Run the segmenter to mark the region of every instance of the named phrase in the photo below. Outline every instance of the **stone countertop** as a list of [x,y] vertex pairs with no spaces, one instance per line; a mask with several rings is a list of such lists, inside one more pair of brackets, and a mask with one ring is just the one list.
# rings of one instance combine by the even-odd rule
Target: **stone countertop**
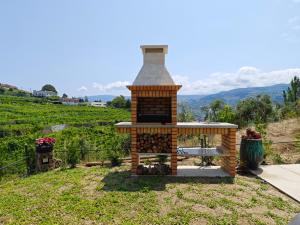
[[117,127],[124,128],[136,127],[137,128],[141,127],[158,128],[175,128],[173,127],[180,128],[238,128],[238,125],[233,124],[229,123],[219,122],[179,122],[175,125],[171,124],[151,123],[138,123],[134,125],[133,126],[131,122],[121,122],[116,124]]

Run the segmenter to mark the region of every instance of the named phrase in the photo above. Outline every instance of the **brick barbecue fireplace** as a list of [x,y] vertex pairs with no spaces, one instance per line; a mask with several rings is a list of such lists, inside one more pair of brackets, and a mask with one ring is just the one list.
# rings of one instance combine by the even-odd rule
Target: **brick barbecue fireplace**
[[[127,87],[131,92],[131,122],[123,122],[116,124],[118,132],[123,133],[130,133],[131,137],[131,145],[132,173],[136,174],[137,168],[139,164],[139,158],[141,154],[165,154],[171,157],[171,167],[172,175],[177,175],[177,157],[178,153],[177,138],[178,134],[218,134],[222,135],[222,146],[213,152],[221,152],[224,159],[222,168],[232,176],[235,176],[235,134],[237,126],[232,124],[224,123],[207,124],[202,122],[190,123],[177,123],[177,93],[181,86],[175,84],[165,66],[165,55],[168,51],[168,45],[141,45],[144,58],[144,63],[133,84]],[[211,153],[214,151],[209,151]]]

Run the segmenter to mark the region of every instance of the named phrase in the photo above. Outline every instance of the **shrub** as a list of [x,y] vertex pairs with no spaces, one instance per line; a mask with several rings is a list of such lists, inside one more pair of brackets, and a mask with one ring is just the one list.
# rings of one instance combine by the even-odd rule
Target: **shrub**
[[70,166],[71,168],[75,168],[77,163],[81,162],[80,161],[79,148],[78,150],[79,142],[78,138],[73,138],[75,139],[71,139],[70,142],[68,142],[66,146],[67,150],[67,162]]

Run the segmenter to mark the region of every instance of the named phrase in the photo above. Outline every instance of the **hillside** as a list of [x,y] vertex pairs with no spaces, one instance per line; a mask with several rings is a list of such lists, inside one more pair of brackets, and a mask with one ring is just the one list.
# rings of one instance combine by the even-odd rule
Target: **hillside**
[[[273,101],[279,103],[283,102],[282,92],[288,88],[289,84],[279,84],[275,85],[263,87],[240,88],[227,91],[223,91],[215,94],[205,95],[178,95],[178,102],[188,102],[193,108],[207,105],[211,102],[217,99],[222,99],[228,104],[232,105],[236,105],[238,101],[248,97],[255,96],[259,94],[265,94],[270,95]],[[117,96],[114,95],[97,95],[93,96],[88,96],[89,101],[97,101],[95,100],[110,101]],[[126,100],[130,98],[130,96],[125,96]]]
[[287,84],[279,84],[271,86],[261,87],[242,88],[225,91],[214,94],[202,96],[189,95],[183,96],[178,95],[179,102],[186,102],[190,105],[193,112],[197,118],[202,118],[201,111],[201,107],[209,105],[213,101],[218,99],[223,101],[228,104],[234,106],[241,100],[250,97],[256,96],[260,94],[266,94],[270,96],[274,102],[279,103],[283,103],[283,95],[282,97],[283,90],[287,89],[289,85]]
[[[117,121],[128,121],[130,116],[130,112],[121,109],[105,108],[100,108],[88,106],[74,106],[58,105],[52,104],[45,100],[40,98],[24,97],[6,96],[0,95],[0,167],[17,160],[24,156],[24,149],[26,144],[30,150],[35,148],[35,139],[41,137],[50,136],[57,139],[56,146],[56,150],[62,150],[66,148],[66,143],[78,143],[78,139],[82,140],[87,148],[96,150],[108,140],[112,139],[114,134],[111,126]],[[24,172],[24,164],[19,167],[13,167],[11,173],[20,172]],[[56,129],[50,128],[55,125],[63,125],[65,129],[55,132],[51,132]],[[6,169],[5,173],[11,172]],[[76,148],[77,146],[72,146]]]
[[13,85],[8,84],[0,83],[0,95],[4,95],[19,96],[30,96],[31,94],[30,92],[23,90],[22,90],[17,87]]
[[191,95],[191,97],[187,96],[179,96],[180,101],[184,100],[191,104],[192,106],[199,105],[204,106],[217,99],[221,99],[225,101],[226,103],[231,105],[235,105],[238,101],[248,97],[255,96],[259,94],[265,94],[270,95],[273,101],[275,102],[282,103],[283,101],[282,92],[288,88],[289,84],[277,84],[277,85],[262,87],[240,88],[227,91],[220,92],[215,94],[200,96],[196,99],[195,95]]
[[[300,142],[294,142],[296,141],[300,141],[300,118],[292,118],[294,119],[289,119],[281,121],[268,124],[267,129],[267,138],[272,141],[272,155],[269,156],[267,161],[271,164],[292,163],[300,163]],[[241,135],[245,133],[245,129],[239,131],[237,137],[237,142],[240,143],[240,139]]]

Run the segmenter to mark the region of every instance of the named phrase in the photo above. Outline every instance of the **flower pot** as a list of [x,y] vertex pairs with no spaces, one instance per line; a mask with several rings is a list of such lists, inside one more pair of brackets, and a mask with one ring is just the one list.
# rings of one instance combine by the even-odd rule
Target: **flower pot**
[[252,170],[256,170],[259,166],[263,160],[263,155],[264,153],[262,141],[261,139],[243,139],[241,140],[240,151],[240,158],[241,166],[244,167],[248,168]]
[[40,145],[36,145],[36,152],[41,153],[52,152],[53,150],[53,145],[51,144],[44,144]]

